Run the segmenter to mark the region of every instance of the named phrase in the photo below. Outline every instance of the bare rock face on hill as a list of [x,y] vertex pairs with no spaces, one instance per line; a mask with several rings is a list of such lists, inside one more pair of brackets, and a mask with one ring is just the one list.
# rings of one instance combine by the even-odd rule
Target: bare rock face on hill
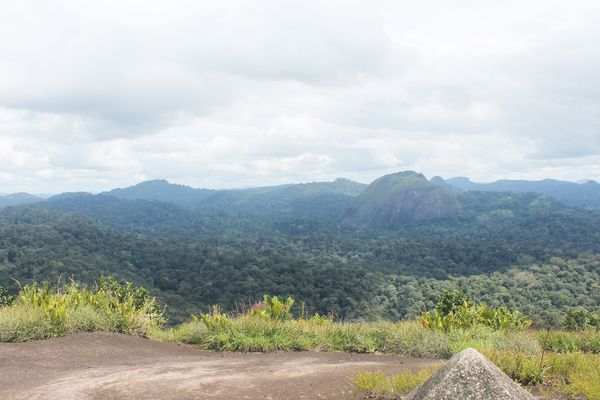
[[406,171],[384,176],[374,181],[360,194],[351,208],[346,215],[345,222],[369,227],[396,226],[411,223],[455,216],[459,213],[461,207],[457,198],[457,193],[449,189],[438,186],[428,181],[423,175],[410,171]]
[[447,399],[476,400],[531,400],[535,398],[512,380],[490,361],[476,350],[469,348],[455,355],[445,365],[426,381],[407,396],[407,400],[443,400]]

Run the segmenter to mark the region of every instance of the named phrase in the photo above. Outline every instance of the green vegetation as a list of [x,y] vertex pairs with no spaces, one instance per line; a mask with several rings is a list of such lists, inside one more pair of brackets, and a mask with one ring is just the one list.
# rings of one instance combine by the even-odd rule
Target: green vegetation
[[[600,355],[594,354],[600,351],[600,332],[580,331],[576,332],[560,331],[531,331],[526,329],[530,323],[520,315],[511,310],[494,310],[483,304],[474,306],[470,297],[460,290],[446,290],[439,296],[435,311],[425,313],[422,318],[423,329],[436,332],[442,332],[447,341],[450,354],[455,354],[468,347],[473,347],[485,355],[515,381],[525,386],[536,385],[549,395],[559,394],[573,396],[586,399],[600,399]],[[374,395],[384,395],[388,398],[398,396],[411,390],[430,375],[430,371],[426,371],[421,374],[415,374],[408,372],[389,377],[380,372],[366,372],[358,375],[355,379],[354,384],[360,391]],[[487,314],[491,315],[498,314],[503,319],[515,314],[518,318],[509,317],[509,323],[489,323],[498,319],[498,315],[493,318],[482,317]],[[564,323],[572,323],[569,318],[588,314],[579,310],[574,314],[570,309]],[[577,319],[587,321],[586,317]],[[589,325],[581,324],[583,328]]]
[[146,289],[133,287],[130,283],[121,284],[113,278],[102,278],[94,289],[87,289],[74,282],[61,288],[51,289],[45,284],[41,285],[35,284],[23,286],[12,304],[0,307],[0,342],[7,342],[36,340],[80,332],[95,331],[107,331],[146,336],[163,325],[164,319],[155,298],[151,297]]
[[416,373],[409,370],[404,371],[400,374],[389,377],[382,372],[364,372],[357,375],[354,380],[355,386],[361,391],[373,394],[383,395],[384,394],[397,394],[401,395],[409,392],[415,388],[421,383],[429,378],[440,366],[426,368]]
[[600,330],[600,312],[589,311],[582,307],[572,308],[567,311],[565,319],[563,323],[563,327],[568,330],[576,330],[593,329]]
[[[527,323],[491,324],[485,319],[475,319],[460,310],[467,306],[488,312],[494,310],[483,304],[473,306],[469,297],[459,291],[445,291],[438,299],[436,313],[466,318],[469,323],[453,323],[442,329],[424,326],[419,321],[391,322],[342,322],[316,314],[308,318],[303,304],[296,305],[293,299],[267,295],[238,316],[226,314],[218,306],[176,327],[164,328],[165,320],[156,299],[146,290],[111,278],[103,278],[91,289],[74,282],[55,289],[35,283],[23,286],[10,304],[0,305],[0,341],[28,341],[87,331],[107,331],[146,336],[159,340],[194,344],[205,350],[254,352],[307,350],[311,351],[380,352],[430,358],[447,358],[468,347],[477,348],[516,381],[524,385],[537,385],[547,392],[600,400],[600,331],[535,331],[527,328]],[[377,372],[360,374],[356,379],[357,388],[372,393],[397,395],[409,391],[429,376],[434,370],[430,369],[417,373],[407,372],[391,378]],[[512,310],[504,310],[502,315],[514,315]]]
[[13,297],[19,289],[14,280],[28,284],[34,279],[56,282],[71,278],[91,286],[104,273],[147,288],[167,305],[171,323],[181,323],[198,310],[206,310],[212,304],[220,304],[227,313],[238,310],[240,301],[251,304],[260,300],[264,292],[293,297],[321,315],[333,314],[343,320],[411,320],[434,307],[436,297],[445,289],[459,287],[495,309],[506,307],[534,317],[534,326],[559,326],[565,308],[584,307],[591,312],[600,312],[600,213],[570,207],[535,193],[460,192],[433,184],[417,173],[404,172],[380,178],[368,187],[346,180],[243,190],[211,191],[154,181],[98,195],[70,192],[30,206],[0,208],[0,283]]
[[474,304],[470,298],[461,290],[444,290],[441,294],[435,309],[430,312],[426,312],[421,318],[421,322],[425,328],[441,330],[447,332],[459,328],[465,329],[479,325],[486,326],[496,330],[520,329],[525,328],[531,325],[531,321],[525,317],[517,310],[510,310],[505,307],[496,308],[492,308],[484,303]]
[[600,354],[600,332],[595,330],[593,331],[579,331],[575,332],[571,331],[552,331],[540,333],[540,342],[544,344],[544,348],[553,352],[585,352],[597,354]]
[[[550,353],[544,354],[543,359],[541,353],[510,352],[491,351],[483,349],[478,349],[484,354],[510,377],[525,386],[535,385],[545,394],[553,398],[559,395],[564,398],[596,400],[600,398],[600,356],[591,354],[577,353],[570,353],[564,354]],[[385,395],[386,399],[395,398],[399,395],[408,392],[430,376],[436,370],[426,369],[417,374],[407,372],[393,376],[387,376],[381,372],[364,372],[356,376],[354,382],[356,388],[363,392],[374,395]]]
[[9,295],[8,290],[4,287],[0,286],[0,306],[5,306],[11,304],[13,299],[12,296]]
[[398,226],[404,224],[417,222],[451,218],[459,215],[461,208],[457,193],[449,189],[440,187],[428,181],[423,175],[410,171],[406,171],[384,176],[371,183],[357,198],[345,217],[346,222],[367,227]]
[[[309,309],[324,315],[331,313],[344,320],[400,320],[417,318],[423,311],[432,309],[439,293],[448,288],[459,287],[495,308],[503,306],[534,316],[534,325],[558,325],[565,308],[582,306],[591,311],[600,311],[600,255],[584,253],[590,250],[600,252],[598,233],[599,220],[577,212],[537,216],[523,211],[521,218],[487,217],[480,224],[407,226],[394,232],[347,231],[307,220],[271,220],[267,218],[233,217],[217,215],[202,217],[187,211],[179,217],[159,214],[170,210],[154,204],[149,215],[115,205],[111,216],[117,230],[76,214],[66,215],[32,206],[0,210],[0,282],[13,296],[19,290],[13,279],[29,284],[33,277],[52,282],[73,278],[90,286],[104,273],[148,288],[168,306],[169,318],[172,323],[182,323],[191,314],[217,303],[227,312],[235,311],[240,300],[253,303],[261,299],[264,292],[294,297]],[[532,200],[524,195],[505,207],[517,210]]]

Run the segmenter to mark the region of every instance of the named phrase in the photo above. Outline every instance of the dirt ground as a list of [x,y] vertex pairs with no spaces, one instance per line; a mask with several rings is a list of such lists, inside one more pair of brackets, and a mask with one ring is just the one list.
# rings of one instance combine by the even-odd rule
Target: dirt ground
[[117,399],[356,399],[352,379],[361,370],[382,370],[388,373],[396,373],[407,368],[417,370],[435,363],[435,361],[387,355],[365,355],[341,353],[220,353],[199,351],[194,346],[162,343],[125,335],[93,333],[77,335],[37,342],[21,343],[0,343],[0,399],[42,399],[46,400]]

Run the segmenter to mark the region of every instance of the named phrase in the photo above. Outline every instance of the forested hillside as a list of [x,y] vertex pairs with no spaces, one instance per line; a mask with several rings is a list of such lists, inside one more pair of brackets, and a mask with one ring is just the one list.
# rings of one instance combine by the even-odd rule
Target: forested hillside
[[[600,214],[568,206],[535,193],[464,192],[437,194],[437,189],[418,174],[406,173],[390,177],[395,183],[364,190],[356,183],[342,180],[321,184],[294,185],[251,191],[242,195],[232,190],[212,198],[220,207],[178,205],[174,202],[77,193],[61,195],[36,205],[0,209],[0,284],[15,292],[17,283],[33,279],[65,282],[70,276],[87,283],[108,274],[151,288],[168,307],[173,323],[218,303],[233,311],[243,302],[252,302],[267,293],[296,297],[313,312],[332,313],[343,319],[408,318],[430,308],[442,288],[459,286],[492,305],[510,305],[548,323],[558,318],[567,306],[599,307]],[[365,219],[357,223],[352,217],[352,207],[372,210],[364,215],[387,215],[386,207],[409,202],[402,212],[434,216],[404,219]],[[439,213],[435,207],[444,206],[450,200],[453,213]],[[238,205],[226,210],[224,204]]]
[[467,191],[519,192],[533,192],[550,196],[569,205],[596,209],[600,209],[600,184],[594,181],[588,181],[581,183],[568,182],[551,179],[546,179],[538,181],[516,180],[500,180],[490,183],[479,183],[473,182],[467,178],[461,177],[444,180],[437,176],[434,182],[439,185],[450,188]]

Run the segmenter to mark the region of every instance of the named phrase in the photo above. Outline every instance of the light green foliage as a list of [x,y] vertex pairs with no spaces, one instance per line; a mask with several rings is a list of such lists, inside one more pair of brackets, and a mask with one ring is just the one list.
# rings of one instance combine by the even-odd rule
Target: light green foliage
[[451,356],[450,342],[448,336],[441,331],[425,329],[419,324],[415,322],[404,322],[393,325],[389,330],[389,335],[386,343],[385,350],[392,353],[416,357],[439,358],[446,358]]
[[2,341],[18,341],[33,340],[85,331],[111,331],[146,336],[151,330],[162,326],[164,319],[156,300],[145,289],[141,290],[128,283],[121,284],[112,278],[105,278],[100,281],[95,289],[88,289],[74,282],[59,289],[50,289],[46,283],[40,285],[36,282],[22,287],[12,305],[0,308],[0,333]]
[[449,291],[447,290],[442,292],[439,298],[435,310],[422,314],[421,321],[422,325],[427,328],[447,332],[457,329],[466,329],[474,326],[481,325],[489,327],[496,330],[523,329],[531,325],[531,321],[524,316],[517,310],[510,310],[505,307],[491,308],[484,303],[477,304],[473,304],[470,298],[464,294],[461,290],[455,290]]
[[563,368],[563,384],[559,388],[561,392],[575,396],[580,396],[590,400],[600,400],[600,358],[598,355],[582,354],[575,354],[573,355],[561,355],[557,356],[553,363],[554,368],[558,369],[559,362],[567,357],[568,363],[567,368]]
[[56,330],[56,326],[46,317],[46,313],[41,308],[33,307],[29,305],[13,305],[0,308],[0,342],[10,342],[34,340],[46,339],[60,334]]
[[297,350],[362,352],[383,352],[421,357],[446,358],[467,347],[483,347],[494,350],[502,350],[536,352],[540,350],[535,337],[524,332],[511,330],[499,330],[481,325],[474,325],[467,328],[457,328],[447,332],[435,329],[427,329],[415,320],[397,323],[383,322],[351,322],[347,323],[335,322],[332,317],[325,317],[317,314],[307,319],[292,319],[293,298],[284,302],[276,296],[266,296],[264,304],[253,308],[245,315],[234,317],[227,315],[217,306],[211,307],[210,311],[164,334],[154,335],[159,339],[195,343],[208,350],[249,351]]
[[354,385],[360,390],[368,393],[379,394],[385,394],[391,392],[391,383],[388,377],[381,371],[375,372],[364,372],[357,375],[354,380]]
[[523,352],[529,354],[536,354],[540,352],[541,348],[537,341],[535,336],[525,331],[500,331],[484,326],[475,326],[468,329],[460,329],[444,334],[448,341],[448,346],[451,354],[455,354],[467,348],[471,347],[483,351],[492,351]]
[[535,357],[531,354],[520,352],[509,352],[487,351],[482,352],[510,377],[514,380],[524,385],[533,385],[543,383],[545,375],[549,368],[544,364],[540,362],[540,357]]
[[538,333],[539,340],[546,349],[553,352],[565,353],[570,352],[586,352],[600,354],[600,332],[593,330],[591,331],[579,331],[575,332],[569,331],[556,331],[542,332]]
[[[208,313],[201,314],[200,319],[208,330],[221,330],[225,329],[230,326],[231,322],[230,318],[222,312],[221,308],[217,305],[213,305]],[[192,322],[198,322],[198,318],[196,316],[192,316]]]
[[372,372],[364,372],[357,375],[354,380],[354,385],[360,390],[368,394],[405,394],[409,392],[432,375],[440,366],[433,366],[422,370],[418,372],[414,372],[410,370],[406,370],[397,375],[391,376],[386,376],[382,371]]
[[543,383],[548,393],[560,393],[590,400],[600,400],[600,356],[594,354],[574,353],[547,353],[542,358],[542,354],[533,355],[516,352],[484,352],[490,359],[509,376],[518,382],[527,385]]
[[274,320],[288,320],[292,318],[291,310],[295,301],[292,297],[288,297],[285,301],[277,296],[270,296],[266,294],[263,297],[263,302],[253,305],[251,312],[252,315],[258,316]]

